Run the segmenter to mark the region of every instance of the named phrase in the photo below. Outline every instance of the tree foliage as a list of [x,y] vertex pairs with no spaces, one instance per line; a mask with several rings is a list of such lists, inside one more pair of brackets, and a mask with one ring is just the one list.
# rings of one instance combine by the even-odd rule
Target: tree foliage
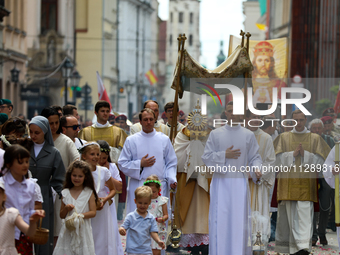
[[333,104],[331,100],[327,98],[323,98],[325,99],[321,99],[316,102],[316,108],[317,114],[321,116],[323,111],[327,108],[332,107],[333,107]]

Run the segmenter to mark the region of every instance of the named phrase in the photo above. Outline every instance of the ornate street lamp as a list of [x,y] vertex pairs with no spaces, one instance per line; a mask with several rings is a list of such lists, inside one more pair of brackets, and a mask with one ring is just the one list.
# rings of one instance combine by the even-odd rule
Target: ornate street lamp
[[11,71],[10,69],[11,75],[11,81],[16,84],[17,83],[19,82],[19,76],[20,70],[16,68],[16,63],[14,67]]
[[67,103],[67,91],[68,87],[67,85],[68,79],[70,76],[74,66],[70,60],[68,59],[70,58],[66,58],[66,59],[62,67],[62,75],[64,79],[65,85],[65,106]]

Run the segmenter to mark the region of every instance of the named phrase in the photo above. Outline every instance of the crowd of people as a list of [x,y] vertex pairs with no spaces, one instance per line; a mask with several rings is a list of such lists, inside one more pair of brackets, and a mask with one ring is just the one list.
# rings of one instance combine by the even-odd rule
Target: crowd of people
[[[292,127],[279,128],[280,122],[273,116],[260,117],[247,110],[245,116],[233,115],[233,101],[228,103],[222,115],[229,123],[218,128],[213,128],[203,121],[198,124],[201,115],[199,105],[194,108],[195,120],[187,118],[182,110],[177,113],[177,124],[173,141],[169,139],[174,110],[174,102],[168,102],[160,119],[159,104],[153,100],[146,101],[142,111],[129,121],[125,115],[112,115],[108,101],[98,101],[95,106],[96,122],[85,127],[81,123],[76,107],[71,105],[45,107],[40,114],[28,121],[22,116],[12,116],[13,106],[10,100],[1,98],[0,103],[0,202],[2,206],[0,213],[0,254],[124,254],[120,235],[126,236],[126,254],[164,254],[164,250],[169,244],[169,232],[176,225],[182,232],[179,246],[193,254],[252,254],[253,244],[260,239],[265,248],[269,241],[275,241],[276,252],[284,254],[309,254],[312,246],[320,239],[320,244],[327,245],[326,230],[328,225],[335,232],[334,205],[334,176],[338,174],[334,162],[335,156],[334,141],[340,134],[340,128],[336,123],[337,116],[332,108],[326,109],[321,118],[311,120],[307,129],[307,118],[302,111],[296,110],[291,114]],[[49,230],[48,241],[44,244],[37,244],[34,239],[39,220],[42,227]],[[119,228],[118,220],[125,220]]]

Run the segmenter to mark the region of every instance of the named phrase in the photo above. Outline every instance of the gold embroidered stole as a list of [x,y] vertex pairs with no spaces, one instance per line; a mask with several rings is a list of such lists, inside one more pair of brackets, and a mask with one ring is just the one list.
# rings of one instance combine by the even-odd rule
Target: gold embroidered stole
[[126,139],[127,135],[123,130],[117,127],[113,126],[102,128],[95,128],[91,126],[92,127],[87,127],[82,130],[79,133],[79,137],[87,141],[93,141],[104,140],[109,143],[110,146],[117,148],[121,147],[122,148]]

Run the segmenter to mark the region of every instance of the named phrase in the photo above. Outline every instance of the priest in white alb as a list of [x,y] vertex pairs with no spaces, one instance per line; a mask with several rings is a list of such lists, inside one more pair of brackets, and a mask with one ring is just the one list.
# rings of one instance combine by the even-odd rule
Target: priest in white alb
[[150,109],[146,108],[140,112],[139,118],[142,127],[142,131],[128,137],[125,142],[124,146],[119,158],[118,163],[120,170],[126,175],[130,177],[129,183],[127,189],[127,205],[126,212],[127,214],[135,210],[136,206],[134,202],[134,192],[136,188],[142,186],[147,177],[153,174],[157,175],[161,181],[161,195],[169,198],[169,194],[170,188],[176,188],[177,183],[176,176],[177,158],[169,137],[160,132],[156,132],[154,128],[155,116],[154,112]]
[[259,128],[261,125],[261,117],[250,112],[250,110],[247,110],[246,115],[246,120],[247,128],[255,134],[256,139],[259,146],[259,153],[262,159],[262,181],[256,184],[251,180],[249,181],[249,185],[251,197],[251,209],[253,217],[252,228],[252,242],[254,243],[256,240],[256,235],[258,231],[261,233],[261,240],[266,248],[270,235],[270,190],[273,186],[275,181],[275,173],[272,168],[274,165],[276,157],[272,139],[270,135],[269,135]]
[[240,122],[243,116],[237,115],[233,115],[233,103],[229,102],[226,107],[226,113],[228,124],[222,127],[216,129],[211,132],[207,141],[202,159],[206,166],[210,168],[210,171],[214,171],[210,188],[209,234],[209,254],[238,255],[252,255],[251,228],[251,221],[250,200],[248,178],[252,178],[254,182],[259,181],[262,174],[260,169],[262,161],[258,152],[259,147],[254,134],[239,124],[234,125],[241,122],[244,126],[245,121]]

